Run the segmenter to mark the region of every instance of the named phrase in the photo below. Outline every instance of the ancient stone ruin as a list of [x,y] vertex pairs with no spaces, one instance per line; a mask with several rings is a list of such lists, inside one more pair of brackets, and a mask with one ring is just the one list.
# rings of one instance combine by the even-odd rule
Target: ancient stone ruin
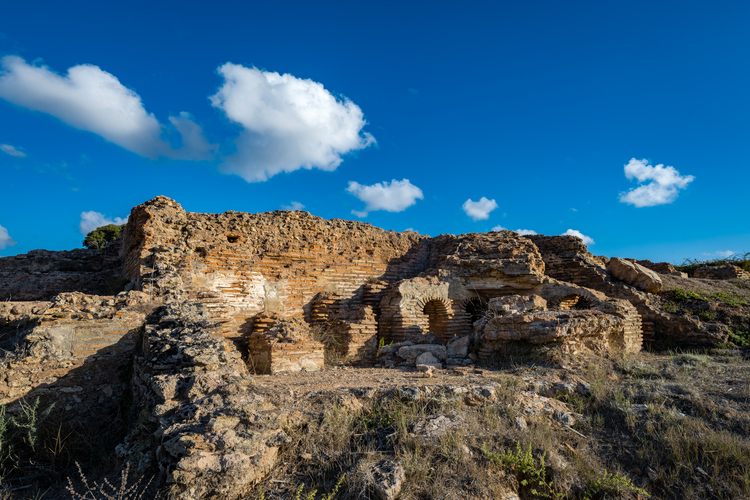
[[186,212],[176,201],[159,196],[133,209],[121,242],[104,250],[42,251],[0,259],[0,345],[6,352],[0,379],[0,405],[36,395],[56,402],[56,411],[82,418],[108,410],[126,390],[132,390],[141,408],[140,418],[159,427],[152,436],[123,443],[117,450],[124,456],[148,458],[154,449],[164,476],[178,498],[201,498],[209,492],[238,492],[264,475],[273,466],[278,447],[285,442],[284,416],[274,412],[271,404],[249,391],[251,375],[323,370],[326,357],[378,366],[409,366],[424,369],[459,368],[494,360],[511,344],[548,345],[567,355],[585,349],[600,352],[635,352],[657,335],[684,342],[713,343],[727,339],[723,327],[693,318],[675,318],[655,305],[650,294],[662,290],[662,276],[675,272],[666,265],[592,256],[579,238],[568,236],[520,236],[512,231],[431,237],[383,230],[361,222],[325,220],[301,211],[207,214]]

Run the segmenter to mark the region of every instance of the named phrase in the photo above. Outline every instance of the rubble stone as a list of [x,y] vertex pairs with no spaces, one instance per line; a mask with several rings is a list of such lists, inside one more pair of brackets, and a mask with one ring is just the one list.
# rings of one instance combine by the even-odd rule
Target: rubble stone
[[382,500],[395,500],[400,494],[402,486],[405,480],[405,471],[403,466],[400,462],[396,462],[392,460],[385,459],[380,461],[375,464],[372,471],[373,481],[373,487],[378,497]]

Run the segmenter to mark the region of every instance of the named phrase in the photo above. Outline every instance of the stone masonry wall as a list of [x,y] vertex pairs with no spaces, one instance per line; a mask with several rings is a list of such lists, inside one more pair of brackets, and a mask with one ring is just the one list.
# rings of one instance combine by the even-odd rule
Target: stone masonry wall
[[116,297],[87,295],[77,292],[60,294],[52,302],[4,302],[0,308],[0,322],[4,336],[18,330],[14,351],[7,351],[0,362],[0,405],[7,405],[10,413],[19,412],[21,400],[30,405],[39,397],[41,409],[49,408],[54,402],[54,411],[63,417],[74,416],[77,423],[102,424],[101,418],[116,410],[120,399],[127,389],[129,381],[121,375],[127,371],[138,334],[151,307],[140,292],[122,293]]
[[283,317],[303,317],[310,321],[310,301],[320,292],[328,291],[351,297],[361,294],[366,283],[378,280],[389,282],[417,275],[425,269],[429,253],[429,239],[414,233],[399,233],[383,230],[364,223],[339,220],[327,220],[302,212],[280,211],[262,214],[227,212],[223,214],[202,214],[186,212],[179,204],[165,197],[159,197],[132,209],[125,237],[125,275],[150,296],[173,300],[194,300],[204,304],[215,320],[222,324],[221,334],[228,338],[250,334],[254,317],[263,312],[276,313]]
[[118,292],[121,264],[116,246],[103,250],[76,249],[65,251],[34,250],[26,254],[0,258],[0,301],[30,301],[49,300],[59,293],[76,291],[94,295],[113,295]]

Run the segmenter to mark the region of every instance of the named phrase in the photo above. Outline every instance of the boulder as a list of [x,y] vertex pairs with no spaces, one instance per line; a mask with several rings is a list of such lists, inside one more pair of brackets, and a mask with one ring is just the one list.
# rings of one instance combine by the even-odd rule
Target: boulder
[[415,363],[418,369],[423,366],[437,368],[442,368],[442,365],[438,359],[429,352],[424,352],[416,358]]
[[468,353],[469,342],[470,340],[469,336],[465,336],[461,337],[455,337],[448,343],[447,348],[447,353],[448,357],[453,358],[465,358]]
[[659,275],[655,272],[640,265],[630,261],[618,258],[612,258],[607,265],[607,270],[611,276],[641,290],[651,293],[657,293],[663,290],[663,284]]
[[439,360],[445,360],[447,356],[447,350],[445,346],[433,344],[420,344],[418,345],[407,346],[401,347],[398,351],[398,356],[403,359],[409,361],[415,360],[420,355],[426,352],[430,353]]

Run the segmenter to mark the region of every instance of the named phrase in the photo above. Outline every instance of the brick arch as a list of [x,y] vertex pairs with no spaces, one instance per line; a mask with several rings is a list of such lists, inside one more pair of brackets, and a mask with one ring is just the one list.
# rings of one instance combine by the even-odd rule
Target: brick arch
[[438,298],[434,298],[426,301],[419,301],[425,303],[419,305],[423,315],[427,316],[428,327],[428,331],[437,335],[442,340],[446,340],[450,338],[450,321],[451,317],[449,313],[452,309],[449,304]]

